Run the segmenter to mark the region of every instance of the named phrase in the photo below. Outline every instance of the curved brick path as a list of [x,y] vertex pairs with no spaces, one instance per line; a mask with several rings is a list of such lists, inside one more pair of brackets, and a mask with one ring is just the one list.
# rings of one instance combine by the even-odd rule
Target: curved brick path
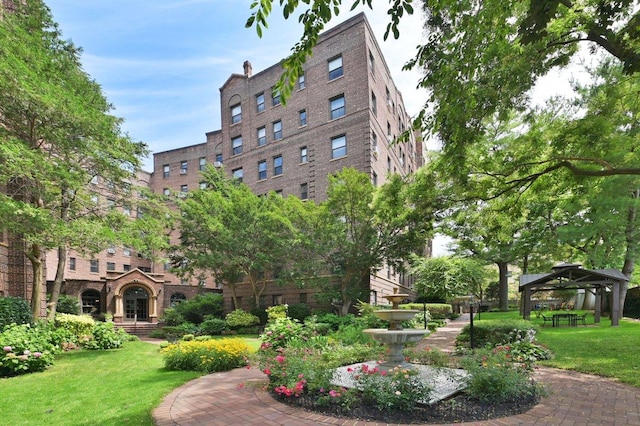
[[[375,425],[379,423],[334,418],[289,407],[276,401],[262,389],[266,377],[259,370],[242,368],[226,372],[211,374],[192,381],[172,391],[152,413],[157,426],[184,425],[239,425],[288,426],[330,424],[339,425]],[[550,395],[528,412],[516,416],[464,424],[473,425],[563,425],[571,426],[586,425],[640,425],[640,389],[595,376],[557,369],[541,368],[537,374],[540,381],[546,385]],[[445,350],[450,349],[459,330],[469,320],[463,316],[457,320],[453,321],[425,339],[427,345]]]

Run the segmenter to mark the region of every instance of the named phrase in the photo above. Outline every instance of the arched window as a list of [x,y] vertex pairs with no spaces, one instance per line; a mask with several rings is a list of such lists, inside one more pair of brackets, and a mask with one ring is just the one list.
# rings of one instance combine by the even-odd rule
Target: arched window
[[170,307],[173,307],[185,301],[186,301],[186,297],[184,294],[180,293],[173,293],[170,298]]

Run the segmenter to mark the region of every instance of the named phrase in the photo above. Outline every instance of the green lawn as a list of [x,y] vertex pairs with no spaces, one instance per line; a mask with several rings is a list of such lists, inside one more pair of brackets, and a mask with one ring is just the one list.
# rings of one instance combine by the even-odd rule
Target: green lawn
[[45,372],[0,379],[0,424],[16,425],[153,425],[151,412],[171,390],[194,378],[199,377],[202,373],[165,370],[158,345],[142,342],[127,342],[122,349],[103,351],[75,351],[56,356],[55,364]]
[[[554,356],[552,360],[541,362],[541,365],[573,370],[615,378],[625,383],[640,387],[640,358],[637,353],[640,346],[640,322],[628,320],[622,320],[619,327],[611,327],[609,318],[602,318],[601,323],[597,325],[593,324],[593,315],[587,315],[587,326],[568,327],[564,325],[553,329],[549,323],[542,327],[543,320],[532,313],[531,322],[541,326],[537,335],[538,342],[546,346],[553,351]],[[498,313],[481,313],[481,320],[515,318],[519,318],[518,312]],[[554,312],[547,312],[550,316]]]

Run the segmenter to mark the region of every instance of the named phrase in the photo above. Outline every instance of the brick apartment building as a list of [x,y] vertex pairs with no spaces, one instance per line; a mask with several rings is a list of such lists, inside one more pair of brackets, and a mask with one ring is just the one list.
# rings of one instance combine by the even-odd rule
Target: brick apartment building
[[[316,202],[325,201],[329,176],[347,166],[369,174],[375,185],[383,184],[390,173],[410,174],[423,164],[422,142],[413,137],[402,145],[390,143],[411,125],[401,95],[395,86],[378,44],[364,14],[359,14],[322,34],[286,106],[282,105],[274,87],[282,71],[281,65],[277,64],[254,74],[250,62],[243,63],[243,74],[232,74],[220,89],[221,129],[206,133],[206,142],[154,154],[154,169],[152,173],[139,173],[138,184],[147,185],[157,194],[184,193],[203,187],[200,171],[209,163],[222,168],[230,175],[240,179],[259,195],[274,190],[284,196],[293,195]],[[63,293],[79,298],[85,313],[112,313],[116,322],[156,322],[164,309],[179,300],[188,299],[200,291],[215,291],[224,293],[226,310],[233,309],[230,296],[217,287],[212,277],[199,277],[189,280],[182,279],[171,272],[168,264],[155,264],[126,247],[111,247],[92,259],[86,259],[74,252],[69,253]],[[21,253],[6,231],[0,234],[0,295],[28,296],[29,281],[18,273],[10,254]],[[382,295],[392,293],[395,286],[402,292],[412,292],[412,279],[386,267],[370,277],[371,303],[386,303]],[[272,285],[267,288],[258,304],[265,306],[282,303],[305,303],[315,306],[310,290]],[[240,285],[237,292],[242,307],[248,309],[252,302],[249,287]],[[47,253],[47,283],[53,280],[57,262],[57,253]],[[109,203],[108,192],[96,191],[101,202]],[[135,219],[136,211],[128,213]]]
[[[250,62],[243,63],[243,74],[232,74],[220,89],[221,129],[209,132],[205,143],[171,150],[154,154],[154,171],[151,178],[151,187],[156,193],[186,192],[201,187],[199,171],[207,164],[223,167],[228,174],[241,180],[259,195],[274,190],[284,196],[293,195],[318,202],[325,201],[329,175],[349,166],[369,174],[375,185],[384,183],[389,173],[410,174],[422,165],[422,143],[414,138],[405,143],[390,145],[392,141],[410,126],[410,118],[405,110],[401,94],[396,88],[377,42],[364,14],[359,14],[322,34],[286,106],[282,105],[274,86],[283,71],[279,63],[254,74]],[[385,268],[370,277],[371,303],[385,303],[380,295],[392,293],[394,286],[411,293],[412,285],[410,278]],[[281,303],[314,303],[308,290],[273,285],[267,288],[258,304],[265,306]],[[248,285],[237,289],[243,308],[249,308],[251,296]],[[167,270],[166,279],[172,282],[181,281]],[[225,295],[226,309],[232,309],[230,295]],[[207,284],[212,283],[211,278],[203,277]]]

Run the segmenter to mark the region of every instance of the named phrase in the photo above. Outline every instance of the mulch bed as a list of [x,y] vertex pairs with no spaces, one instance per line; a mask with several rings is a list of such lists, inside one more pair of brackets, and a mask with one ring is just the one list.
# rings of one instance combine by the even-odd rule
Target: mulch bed
[[540,395],[531,395],[518,400],[494,404],[484,403],[461,394],[428,406],[419,406],[411,410],[380,410],[370,405],[356,404],[347,409],[335,404],[324,406],[317,405],[315,398],[305,395],[296,398],[286,397],[273,393],[274,398],[283,403],[310,411],[324,414],[333,417],[388,423],[418,424],[431,423],[452,423],[477,421],[517,415],[529,410],[539,403]]

